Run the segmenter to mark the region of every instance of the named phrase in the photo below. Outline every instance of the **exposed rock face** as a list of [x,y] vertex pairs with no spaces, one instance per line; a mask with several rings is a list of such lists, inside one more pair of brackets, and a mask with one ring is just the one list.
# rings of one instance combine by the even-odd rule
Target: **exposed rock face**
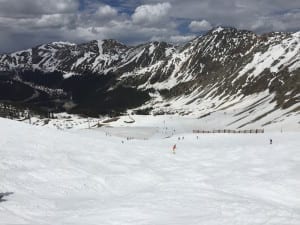
[[[95,101],[102,96],[109,98],[109,92],[123,88],[129,88],[143,95],[135,104],[121,107],[122,109],[140,106],[140,109],[152,109],[156,113],[169,113],[178,112],[184,114],[190,114],[201,115],[208,112],[240,108],[249,114],[255,112],[255,106],[272,106],[268,111],[284,110],[285,115],[292,112],[299,113],[300,78],[300,32],[294,33],[270,33],[259,36],[250,31],[219,27],[210,31],[205,35],[197,38],[182,46],[176,46],[163,42],[152,42],[135,46],[126,46],[114,40],[92,41],[88,43],[76,45],[71,43],[57,42],[38,46],[31,49],[10,54],[0,55],[0,70],[7,72],[19,82],[24,82],[32,87],[36,84],[47,88],[47,93],[51,95],[51,89],[62,90],[65,94],[75,92],[80,84],[72,84],[78,75],[85,77],[93,76],[104,77],[99,79],[96,86],[89,84],[87,89],[94,89],[91,100]],[[37,82],[38,78],[28,74],[38,73],[46,73],[48,78],[53,74],[61,73],[61,79],[54,80],[51,84]],[[121,98],[116,94],[111,94],[116,99]],[[83,96],[87,90],[85,89],[79,94]],[[122,93],[123,99],[126,92],[115,92]],[[109,109],[115,111],[115,105]],[[80,78],[81,82],[86,78]],[[124,101],[129,103],[130,99]],[[240,100],[244,100],[243,105]]]

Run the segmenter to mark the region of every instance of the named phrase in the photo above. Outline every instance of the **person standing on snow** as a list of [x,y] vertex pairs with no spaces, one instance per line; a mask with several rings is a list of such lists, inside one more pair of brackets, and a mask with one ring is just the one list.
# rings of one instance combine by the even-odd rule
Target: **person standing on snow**
[[173,154],[177,153],[176,152],[176,144],[174,144],[173,147]]

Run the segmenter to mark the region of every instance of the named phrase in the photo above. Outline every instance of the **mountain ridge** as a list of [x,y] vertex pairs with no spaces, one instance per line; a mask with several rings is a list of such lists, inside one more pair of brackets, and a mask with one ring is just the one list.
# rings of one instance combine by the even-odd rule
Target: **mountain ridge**
[[[151,112],[156,114],[173,113],[200,116],[213,112],[233,110],[234,107],[238,107],[240,112],[252,113],[256,110],[250,105],[263,104],[267,107],[272,106],[268,112],[256,112],[258,120],[278,112],[283,116],[293,113],[299,116],[300,76],[300,32],[291,33],[275,32],[259,35],[251,31],[232,28],[217,27],[182,46],[177,46],[164,42],[150,42],[134,46],[127,46],[115,40],[96,40],[78,45],[66,42],[54,42],[50,44],[41,45],[31,49],[10,54],[0,55],[0,71],[13,73],[15,77],[19,77],[19,82],[26,80],[34,84],[38,78],[27,79],[36,71],[47,74],[56,73],[59,81],[54,86],[66,93],[75,91],[70,85],[80,75],[100,75],[110,75],[98,83],[98,87],[88,84],[95,89],[90,96],[94,102],[105,97],[108,103],[112,95],[116,102],[121,98],[118,94],[112,94],[113,91],[126,95],[126,90],[130,90],[142,97],[138,103],[127,107],[125,103],[123,110],[135,107],[138,111]],[[253,99],[246,104],[239,102],[249,98]],[[89,88],[80,92],[81,98]],[[241,113],[242,117],[249,118],[245,113]],[[130,103],[132,96],[124,101]],[[273,121],[273,117],[265,123]],[[256,95],[261,97],[252,97]]]

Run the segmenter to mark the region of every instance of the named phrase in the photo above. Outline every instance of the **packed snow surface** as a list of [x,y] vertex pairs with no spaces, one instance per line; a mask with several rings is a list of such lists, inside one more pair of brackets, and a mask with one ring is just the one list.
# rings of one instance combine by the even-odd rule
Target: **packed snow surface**
[[[113,127],[63,131],[51,128],[34,126],[0,118],[0,172],[0,193],[13,192],[0,201],[0,224],[53,225],[99,224],[108,225],[186,225],[203,224],[208,225],[259,224],[286,225],[290,224],[299,225],[300,217],[300,134],[296,132],[284,133],[244,134],[197,134],[191,133],[187,126],[183,129],[178,125],[174,134],[169,138],[165,138],[165,133],[171,129],[165,122],[151,121],[149,117],[140,127],[131,126],[126,134],[125,126]],[[140,139],[128,139],[124,136],[136,136]],[[176,144],[176,153],[172,154],[172,146]],[[273,144],[269,143],[271,137]]]

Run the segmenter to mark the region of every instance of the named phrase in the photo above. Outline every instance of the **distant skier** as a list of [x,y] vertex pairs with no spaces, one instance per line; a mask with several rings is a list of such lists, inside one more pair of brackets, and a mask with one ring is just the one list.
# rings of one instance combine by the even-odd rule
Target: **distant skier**
[[270,144],[272,144],[272,139],[270,139]]
[[173,147],[173,154],[177,153],[176,152],[176,144],[174,144]]

